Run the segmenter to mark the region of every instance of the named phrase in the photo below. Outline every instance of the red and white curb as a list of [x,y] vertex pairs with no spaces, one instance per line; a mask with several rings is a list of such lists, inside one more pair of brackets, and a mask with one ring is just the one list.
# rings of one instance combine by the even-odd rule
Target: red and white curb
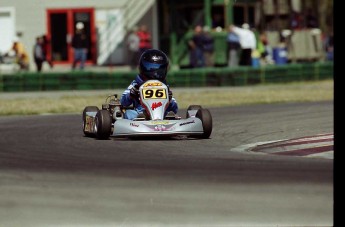
[[263,142],[244,145],[236,148],[231,149],[231,151],[236,151],[259,152],[268,154],[281,155],[291,156],[312,157],[319,158],[334,159],[334,136],[333,132],[328,134],[322,134],[292,139],[288,139],[284,140]]

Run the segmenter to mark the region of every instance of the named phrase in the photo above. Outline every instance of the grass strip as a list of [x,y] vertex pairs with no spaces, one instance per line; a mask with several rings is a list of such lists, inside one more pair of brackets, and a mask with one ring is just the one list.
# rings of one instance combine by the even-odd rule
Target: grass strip
[[[197,88],[172,88],[175,97],[178,102],[180,108],[186,108],[192,104],[202,105],[204,107],[217,107],[243,105],[258,104],[264,104],[290,102],[309,102],[333,100],[334,90],[333,80],[322,80],[324,81],[298,82],[282,84],[271,84],[251,86],[235,87],[219,87]],[[22,97],[10,99],[0,97],[0,116],[15,115],[31,115],[51,113],[82,113],[85,106],[90,106],[94,105],[100,107],[109,93],[109,91],[100,91],[95,95],[85,95],[85,90],[84,93],[76,91],[70,91],[57,96],[47,96],[45,92],[41,92],[35,97],[26,97],[24,91]],[[9,92],[8,96],[12,96]]]

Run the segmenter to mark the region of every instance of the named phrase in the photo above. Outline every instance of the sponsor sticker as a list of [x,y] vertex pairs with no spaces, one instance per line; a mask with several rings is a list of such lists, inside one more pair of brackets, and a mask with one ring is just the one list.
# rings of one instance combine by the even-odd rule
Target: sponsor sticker
[[153,104],[152,102],[151,108],[153,111],[157,108],[162,106],[162,102],[154,102]]
[[185,122],[178,124],[181,126],[182,126],[195,123],[195,121],[193,120],[191,121]]
[[139,124],[137,124],[133,122],[132,123],[131,121],[130,126],[135,127],[139,127]]
[[162,56],[158,56],[154,55],[153,57],[152,55],[152,60],[157,61],[159,60],[163,60],[163,57]]
[[84,130],[87,132],[92,132],[92,129],[94,125],[93,117],[89,116],[86,116],[85,121],[85,126]]
[[157,86],[162,86],[162,83],[160,82],[148,82],[144,84],[144,87]]
[[150,121],[150,124],[155,125],[167,125],[171,123],[168,121]]
[[167,131],[167,128],[163,125],[157,125],[156,127],[155,125],[154,131]]

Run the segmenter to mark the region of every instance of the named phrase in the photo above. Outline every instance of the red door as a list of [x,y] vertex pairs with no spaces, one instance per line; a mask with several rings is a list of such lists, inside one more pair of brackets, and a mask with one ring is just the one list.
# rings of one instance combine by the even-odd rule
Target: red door
[[75,25],[79,22],[83,22],[84,26],[85,33],[89,41],[87,60],[86,64],[92,64],[96,63],[96,39],[94,19],[94,8],[78,8],[76,9],[47,9],[47,36],[49,43],[48,54],[48,58],[52,59],[55,64],[72,64],[73,60],[73,49],[71,45],[72,38],[75,33],[76,27]]

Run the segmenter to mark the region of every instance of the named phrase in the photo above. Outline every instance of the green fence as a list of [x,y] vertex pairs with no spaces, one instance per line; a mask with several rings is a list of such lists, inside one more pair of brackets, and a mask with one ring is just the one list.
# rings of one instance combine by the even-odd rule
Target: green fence
[[[168,78],[169,84],[174,87],[194,87],[217,86],[238,86],[268,83],[281,83],[297,81],[320,80],[333,78],[333,62],[326,63],[290,64],[278,66],[268,66],[256,68],[250,67],[238,67],[234,68],[226,67],[204,68],[192,69],[184,69],[168,72]],[[82,90],[103,89],[126,88],[134,78],[135,73],[131,72],[117,72],[113,73],[99,72],[86,72],[43,73],[24,73],[4,75],[0,75],[0,91],[4,92],[17,91],[36,91],[59,90]]]

